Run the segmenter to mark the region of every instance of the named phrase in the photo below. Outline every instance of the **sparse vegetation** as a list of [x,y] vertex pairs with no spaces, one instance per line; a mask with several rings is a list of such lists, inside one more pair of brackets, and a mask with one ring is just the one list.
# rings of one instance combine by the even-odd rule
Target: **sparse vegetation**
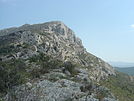
[[59,68],[62,64],[62,61],[61,61],[57,59],[52,58],[52,57],[42,53],[41,53],[38,55],[34,56],[29,59],[29,61],[35,63],[41,67],[37,69],[38,68],[34,68],[32,71],[32,75],[36,77],[39,77],[39,75],[43,74],[49,71],[49,69]]
[[31,46],[27,43],[22,43],[24,44],[20,45],[21,46],[24,48],[27,48]]
[[128,75],[123,73],[117,72],[117,76],[112,76],[110,77],[106,80],[100,83],[103,85],[104,85],[109,88],[112,92],[119,100],[120,101],[133,101],[134,97],[134,82],[131,81]]
[[100,100],[98,101],[103,101],[104,98],[110,96],[111,95],[108,90],[104,89],[100,90],[98,90],[97,93],[96,98]]
[[[57,98],[62,97],[62,91],[63,93],[63,97],[65,97],[66,101],[70,101],[76,98],[79,100],[80,96],[84,100],[86,96],[87,101],[89,97],[98,99],[101,101],[106,97],[115,99],[112,93],[116,96],[119,101],[133,101],[134,97],[134,82],[131,81],[128,75],[117,72],[117,76],[109,76],[115,73],[112,67],[107,64],[102,60],[95,56],[87,52],[82,45],[79,39],[75,37],[74,33],[68,27],[61,23],[54,22],[54,26],[52,22],[47,24],[30,25],[16,28],[16,31],[11,31],[7,29],[5,31],[7,35],[0,36],[0,78],[0,97],[2,98],[5,97],[6,93],[10,94],[13,90],[13,94],[9,95],[8,98],[12,97],[11,100],[15,100],[14,96],[20,100],[24,97],[24,100],[30,99],[31,100],[36,100],[36,96],[40,99],[44,98],[52,92],[52,95],[58,100]],[[109,78],[102,81],[98,83],[99,78],[105,78],[103,77]],[[25,39],[24,39],[23,35],[29,36]],[[55,90],[50,88],[54,86]],[[45,91],[49,92],[47,95]],[[45,53],[39,53],[43,51]],[[0,99],[0,101],[4,100]],[[29,92],[24,92],[27,91]]]
[[27,67],[25,63],[26,60],[20,59],[12,59],[8,61],[3,62],[2,60],[0,63],[0,93],[5,93],[14,86],[21,84],[26,82],[28,78],[38,78],[43,74],[49,71],[49,69],[58,68],[62,65],[62,61],[55,59],[51,58],[51,57],[46,55],[42,53],[38,54],[40,55],[34,56],[28,59],[30,62],[30,64],[35,63],[41,67],[37,68],[33,68],[32,71],[28,72],[26,70],[31,68],[29,67]]
[[76,66],[76,65],[69,61],[68,61],[64,63],[63,67],[66,67],[64,68],[70,72],[72,76],[76,75],[78,73],[76,69],[75,70]]
[[6,46],[1,46],[0,49],[0,53],[1,55],[8,54],[9,54],[15,51],[15,47],[12,45],[6,45],[8,46],[4,45]]
[[9,60],[11,61],[4,62],[0,62],[0,93],[4,93],[8,91],[7,90],[11,89],[12,87],[23,83],[26,81],[27,75],[25,70],[26,66],[23,60]]

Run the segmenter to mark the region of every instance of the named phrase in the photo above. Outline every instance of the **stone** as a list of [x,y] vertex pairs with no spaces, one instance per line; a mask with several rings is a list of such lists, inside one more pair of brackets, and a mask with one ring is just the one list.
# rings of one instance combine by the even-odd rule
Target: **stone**
[[[31,71],[35,69],[38,71],[34,73],[40,73],[38,78],[28,78],[28,79],[27,83],[22,84],[14,86],[11,90],[9,90],[5,97],[5,101],[65,101],[69,100],[74,101],[100,101],[90,94],[89,95],[89,91],[93,96],[94,95],[96,94],[93,88],[96,87],[96,84],[92,84],[92,80],[98,82],[102,79],[104,79],[110,76],[111,75],[116,75],[114,69],[108,64],[101,59],[87,52],[82,43],[81,39],[78,38],[73,31],[69,28],[63,23],[59,21],[51,21],[53,22],[42,23],[44,24],[26,25],[19,27],[6,29],[4,30],[0,30],[0,51],[3,47],[4,49],[3,44],[9,46],[13,52],[12,51],[6,54],[4,53],[0,55],[0,59],[2,59],[2,61],[9,61],[14,59],[18,59],[23,60],[26,65],[26,71],[30,72]],[[65,67],[61,66],[57,67],[54,65],[50,65],[45,67],[49,67],[47,73],[42,73],[41,75],[42,70],[40,70],[40,69],[45,62],[50,62],[55,59],[55,60],[59,60],[63,63]],[[39,59],[37,63],[31,62],[30,61],[31,57],[37,56],[41,53],[47,56],[51,56],[51,60],[43,60],[39,65],[40,61]],[[66,67],[78,68],[76,69],[79,72],[71,76],[71,73]],[[107,98],[107,97],[103,100],[108,101],[106,100],[115,101],[111,99],[113,98]],[[17,47],[11,47],[12,45]],[[69,63],[73,63],[75,65],[73,65]],[[102,90],[101,88],[98,90]],[[36,61],[36,59],[33,60]],[[90,90],[92,91],[91,93]]]

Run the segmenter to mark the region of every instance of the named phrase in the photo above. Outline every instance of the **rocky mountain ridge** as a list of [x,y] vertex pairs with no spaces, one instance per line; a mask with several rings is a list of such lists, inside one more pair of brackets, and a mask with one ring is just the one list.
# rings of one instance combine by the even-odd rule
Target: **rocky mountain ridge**
[[[12,58],[14,57],[17,58],[27,58],[36,54],[39,52],[41,52],[49,54],[55,56],[53,57],[59,58],[65,61],[67,61],[69,60],[80,64],[87,67],[95,67],[96,71],[95,72],[102,74],[102,77],[114,74],[114,69],[108,64],[99,58],[94,56],[86,51],[87,50],[83,47],[82,42],[79,38],[75,36],[74,32],[64,24],[61,22],[56,21],[52,22],[48,22],[43,24],[31,25],[24,25],[18,28],[14,28],[14,29],[15,30],[10,32],[10,29],[4,30],[6,31],[3,30],[4,33],[5,31],[7,35],[1,36],[0,39],[1,47],[3,43],[6,44],[10,43],[10,46],[12,43],[14,48],[15,47],[22,46],[26,44],[29,45],[29,50],[28,48],[27,53],[24,53],[22,50],[15,53]],[[6,57],[10,57],[4,55],[2,58],[2,60],[7,59]],[[1,32],[2,32],[1,30],[0,35],[2,35]]]
[[[82,42],[79,38],[75,36],[74,32],[63,23],[58,21],[54,21],[41,24],[29,25],[28,24],[17,28],[5,29],[0,31],[0,61],[2,65],[0,65],[0,69],[9,75],[13,75],[12,76],[7,79],[12,81],[4,83],[3,81],[3,85],[0,85],[0,87],[10,87],[6,91],[6,96],[2,97],[7,101],[65,101],[116,101],[116,99],[109,89],[98,83],[102,80],[106,80],[110,76],[116,76],[116,72],[109,64],[105,62],[101,59],[87,52],[85,48],[83,47]],[[1,79],[5,78],[4,80],[8,78],[2,75]],[[16,70],[15,76],[11,73]],[[16,82],[16,78],[20,78]],[[4,92],[6,90],[0,89]],[[23,77],[26,80],[22,80]],[[8,68],[6,69],[3,68]]]

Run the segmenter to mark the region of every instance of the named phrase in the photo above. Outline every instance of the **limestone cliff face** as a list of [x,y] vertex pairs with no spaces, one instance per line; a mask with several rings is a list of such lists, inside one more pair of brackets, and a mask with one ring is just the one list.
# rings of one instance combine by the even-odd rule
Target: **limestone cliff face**
[[[112,93],[107,88],[102,85],[99,85],[99,81],[107,78],[111,75],[116,75],[114,69],[108,64],[101,59],[87,52],[85,48],[83,47],[82,42],[79,38],[75,36],[74,32],[63,23],[58,21],[46,22],[48,23],[29,25],[27,24],[20,27],[5,29],[0,31],[0,64],[0,70],[1,70],[8,75],[12,75],[7,77],[2,76],[2,81],[6,80],[7,82],[2,82],[2,85],[0,85],[0,90],[6,91],[6,95],[1,98],[6,101],[101,101],[116,101],[116,100]],[[75,65],[71,64],[70,61],[75,64]],[[1,89],[5,86],[5,90]],[[51,58],[46,57],[50,56]],[[58,65],[62,63],[62,65]],[[1,97],[1,91],[0,96]]]
[[3,30],[0,31],[0,44],[1,48],[4,47],[6,47],[6,45],[11,47],[12,46],[16,51],[10,54],[6,53],[8,54],[1,55],[1,60],[4,61],[13,58],[28,58],[32,56],[41,52],[51,55],[54,57],[61,59],[64,61],[72,61],[86,67],[88,69],[90,69],[90,71],[89,71],[91,75],[90,77],[95,80],[99,80],[104,78],[108,76],[109,75],[115,75],[114,69],[108,64],[99,58],[87,52],[85,48],[83,47],[82,42],[79,38],[75,36],[74,32],[63,23],[58,21],[52,21],[54,22],[49,22],[41,24],[29,25],[24,25],[20,27],[16,28],[7,29]]

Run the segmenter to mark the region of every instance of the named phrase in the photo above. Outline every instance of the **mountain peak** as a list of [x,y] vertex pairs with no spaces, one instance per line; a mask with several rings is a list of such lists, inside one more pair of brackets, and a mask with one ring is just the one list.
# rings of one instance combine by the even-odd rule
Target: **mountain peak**
[[[19,56],[16,58],[22,58],[31,56],[40,52],[46,53],[54,56],[55,57],[60,58],[65,61],[73,61],[79,64],[84,65],[88,67],[93,67],[100,71],[101,73],[102,71],[101,75],[98,74],[98,80],[102,78],[101,77],[110,75],[115,74],[114,69],[108,64],[99,58],[87,52],[85,48],[83,47],[82,42],[79,38],[75,36],[74,32],[63,23],[64,22],[58,21],[50,21],[52,22],[47,22],[42,24],[26,25],[24,25],[20,27],[12,29],[8,29],[2,32],[6,33],[6,34],[0,37],[0,43],[1,45],[4,41],[6,44],[21,45],[25,44],[23,43],[30,45],[30,46],[35,48],[36,51],[33,51],[32,54],[30,49],[27,50],[31,53],[23,54],[27,56]],[[15,53],[16,56],[19,53]],[[97,75],[96,74],[94,71],[95,75]],[[1,35],[1,30],[0,33]],[[20,53],[22,53],[21,51]],[[5,55],[4,57],[6,57]],[[93,70],[95,71],[95,69]]]
[[53,24],[62,24],[66,25],[61,21],[48,21],[50,22],[45,22],[46,25],[46,23]]
[[[36,101],[34,100],[42,101],[46,100],[50,101],[90,101],[118,101],[111,92],[117,91],[116,97],[120,96],[121,101],[133,101],[133,85],[130,84],[134,81],[132,76],[130,77],[115,71],[113,67],[101,59],[87,52],[83,45],[81,40],[77,37],[73,31],[60,21],[51,21],[53,22],[48,22],[40,24],[27,25],[27,24],[19,27],[6,29],[0,31],[0,82],[1,80],[0,89],[0,100],[9,101],[19,101],[23,99],[25,101]],[[126,100],[126,95],[130,94],[132,92],[130,100]],[[118,88],[123,93],[117,92]],[[127,90],[126,84],[128,84],[129,89]],[[125,89],[127,91],[124,93]]]
[[[41,89],[45,91],[50,90],[51,93],[47,94],[49,96],[43,96],[44,98],[48,97],[52,100],[51,94],[55,94],[54,95],[57,99],[57,94],[53,93],[53,89],[58,91],[58,95],[61,95],[62,95],[65,100],[66,92],[71,97],[73,97],[74,91],[71,89],[78,89],[75,91],[82,94],[84,90],[86,95],[87,86],[91,81],[98,82],[107,78],[111,75],[116,75],[114,69],[109,64],[105,62],[101,59],[87,52],[83,45],[82,46],[82,41],[77,37],[76,36],[74,32],[63,23],[59,21],[51,21],[53,22],[48,22],[40,24],[26,25],[19,27],[0,31],[0,62],[2,62],[3,63],[0,67],[0,69],[4,67],[3,66],[4,62],[9,64],[5,65],[9,71],[13,71],[17,70],[18,75],[23,74],[20,76],[26,76],[25,79],[30,81],[26,83],[26,86],[31,87],[35,87],[35,90],[38,90],[37,86],[41,85]],[[18,95],[22,93],[22,95],[27,96],[27,92],[26,94],[24,89],[24,91],[20,90],[22,86],[18,89],[16,96],[17,94],[18,100],[19,99],[23,96]],[[55,88],[51,89],[45,89],[44,89],[44,84],[48,88],[48,84],[49,85]],[[58,96],[58,100],[57,101],[66,101],[64,100],[59,100],[62,96]],[[10,65],[11,65],[13,64],[13,70],[10,70]],[[30,94],[32,94],[32,89],[29,89]],[[39,81],[34,81],[35,78],[38,78]],[[24,69],[22,70],[26,73],[25,74],[20,70]],[[42,77],[43,81],[41,82],[40,80]],[[73,82],[75,81],[81,81],[79,82]],[[67,89],[63,88],[67,86]],[[34,79],[31,78],[32,75]],[[92,87],[93,89],[92,85],[88,85]],[[13,63],[16,63],[15,66]],[[12,84],[11,88],[14,85]],[[75,83],[75,86],[71,86],[74,85]],[[40,92],[43,94],[45,93]],[[20,68],[19,70],[17,69]],[[68,88],[71,87],[73,88]],[[62,89],[63,91],[60,90]],[[32,99],[34,98],[29,98]],[[7,101],[9,100],[8,98]]]

